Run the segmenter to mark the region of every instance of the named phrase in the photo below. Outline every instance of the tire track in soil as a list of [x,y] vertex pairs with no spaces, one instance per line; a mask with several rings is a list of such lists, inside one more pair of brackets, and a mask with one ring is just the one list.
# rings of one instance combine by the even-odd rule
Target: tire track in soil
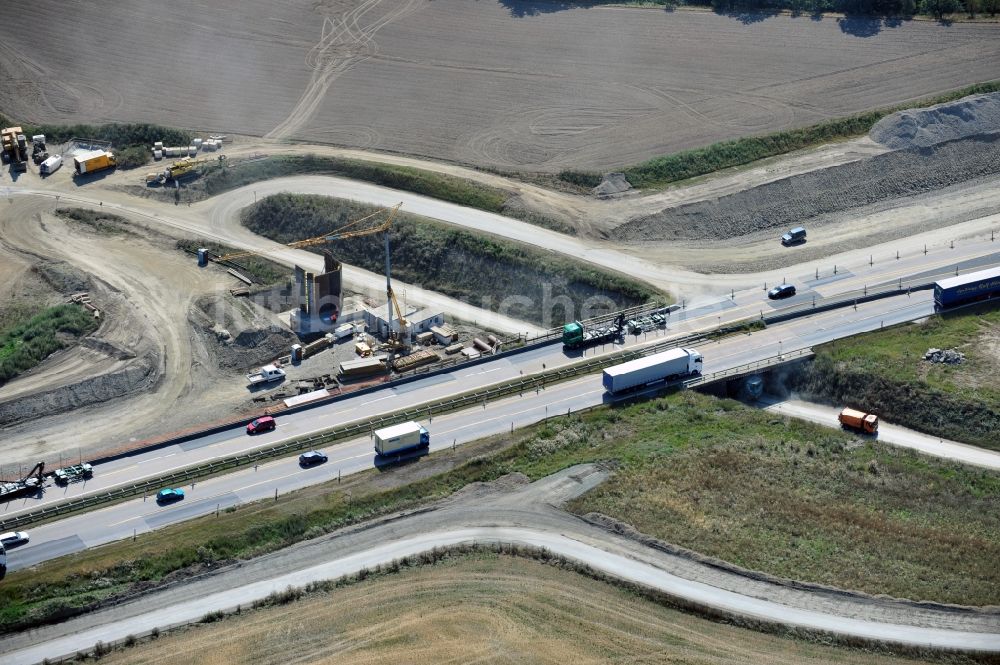
[[382,0],[367,0],[359,6],[345,13],[338,20],[325,16],[320,40],[306,55],[305,63],[312,71],[310,81],[295,107],[286,119],[268,133],[265,138],[279,139],[290,136],[302,128],[313,116],[325,98],[330,87],[340,75],[378,53],[378,44],[374,39],[375,35],[382,27],[411,12],[419,0],[407,0],[392,9],[365,27],[361,26],[360,21],[364,16],[382,4]]

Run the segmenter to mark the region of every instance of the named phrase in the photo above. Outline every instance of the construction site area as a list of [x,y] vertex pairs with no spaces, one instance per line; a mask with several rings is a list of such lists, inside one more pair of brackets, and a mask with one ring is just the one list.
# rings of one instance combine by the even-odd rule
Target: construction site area
[[[424,550],[385,549],[383,565],[423,598],[459,580],[468,591],[447,590],[483,623],[482,594],[546,592],[525,607],[560,624],[573,614],[572,577],[591,563],[556,571],[504,560],[502,592],[488,589],[493,555],[468,543],[507,543],[489,519],[496,505],[510,511],[498,528],[535,555],[557,545],[569,560],[607,535],[623,556],[708,585],[732,575],[734,594],[793,602],[805,613],[858,603],[857,622],[910,622],[907,589],[882,585],[877,574],[826,578],[816,561],[845,545],[830,531],[789,530],[788,557],[740,558],[748,521],[768,525],[778,507],[733,519],[701,512],[730,476],[766,498],[763,477],[795,485],[772,461],[787,454],[801,473],[830,474],[875,506],[879,491],[905,493],[902,473],[931,473],[879,439],[877,413],[847,399],[833,435],[767,410],[765,390],[787,397],[828,382],[843,358],[799,379],[759,369],[809,363],[821,344],[934,316],[942,310],[941,283],[1000,263],[1000,82],[1000,23],[854,19],[577,3],[343,0],[228,4],[128,2],[110,12],[48,0],[13,0],[7,11],[57,33],[99,35],[103,48],[74,35],[43,51],[19,33],[1,43],[0,131],[0,521],[134,483],[115,511],[161,509],[148,522],[116,511],[105,531],[59,541],[13,575],[69,553],[182,526],[182,518],[238,519],[254,487],[281,513],[285,495],[320,496],[299,474],[316,462],[328,517],[302,538],[378,547],[375,535],[345,533],[362,515],[398,519],[351,497],[355,472],[399,515],[399,533],[420,541],[422,528],[470,530],[448,544],[465,554],[426,579],[397,563]],[[629,612],[649,613],[656,636],[646,655],[688,657],[668,636],[680,629],[706,662],[726,662],[734,653],[717,640],[752,639],[755,663],[779,652],[787,662],[867,662],[848,637],[811,652],[790,636],[754,632],[774,617],[724,627],[662,605],[666,591],[626,598],[603,589],[608,565],[594,563],[584,596],[586,629],[530,649],[516,635],[530,623],[505,608],[504,650],[526,649],[531,662],[641,651]],[[1000,632],[993,606],[995,575],[975,569],[983,594],[967,601],[958,581],[920,586],[920,620],[936,631],[965,630],[988,645]],[[917,372],[945,393],[939,374],[977,363],[956,392],[995,391],[977,343],[934,338],[925,354],[941,367]],[[206,571],[206,589],[222,594],[232,580],[212,573],[272,547],[198,551],[177,584]],[[395,427],[444,462],[395,457],[395,476],[382,432]],[[324,556],[304,547],[277,557],[317,583]],[[967,480],[979,506],[992,500],[993,458]],[[247,656],[238,634],[197,629],[192,644],[225,638],[231,662]],[[279,658],[260,625],[283,611],[261,607],[240,624]],[[596,608],[611,602],[631,646],[622,651]],[[430,652],[454,659],[473,628],[465,625]],[[386,592],[391,581],[359,577],[343,598]],[[993,523],[983,524],[960,547],[992,553]],[[273,450],[313,440],[286,474]],[[995,340],[994,319],[976,309],[975,340]],[[440,631],[448,621],[407,606],[408,620]],[[362,641],[364,617],[378,610],[359,606],[343,629]],[[407,483],[442,502],[423,517]],[[294,652],[313,663],[333,652],[312,642]],[[301,605],[318,622],[330,586]],[[28,634],[2,635],[0,651],[29,644]],[[226,483],[196,502],[196,480]],[[674,370],[646,362],[654,350],[671,355]],[[790,489],[774,503],[814,505]],[[906,661],[910,652],[887,650],[880,662]],[[224,457],[226,471],[190,471]],[[968,612],[950,625],[944,603]],[[153,590],[173,571],[141,578]],[[597,647],[572,646],[597,629]],[[156,643],[134,652],[153,663]],[[519,532],[522,514],[540,534]],[[649,520],[622,505],[647,505]],[[921,561],[913,580],[940,562]],[[860,630],[857,644],[882,643]]]

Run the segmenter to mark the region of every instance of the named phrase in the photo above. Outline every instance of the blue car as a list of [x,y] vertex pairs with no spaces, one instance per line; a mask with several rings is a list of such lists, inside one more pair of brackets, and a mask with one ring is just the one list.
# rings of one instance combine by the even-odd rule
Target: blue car
[[156,496],[157,503],[168,503],[181,500],[184,498],[184,493],[183,489],[177,488],[166,488],[159,491]]

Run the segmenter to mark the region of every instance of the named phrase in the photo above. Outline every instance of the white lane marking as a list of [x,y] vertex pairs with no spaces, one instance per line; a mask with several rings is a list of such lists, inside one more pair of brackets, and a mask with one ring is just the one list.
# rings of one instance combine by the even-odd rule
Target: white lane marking
[[120,525],[134,520],[141,519],[145,517],[145,515],[138,515],[120,521],[112,523],[107,525],[108,527],[112,527]]
[[461,379],[462,378],[466,378],[486,374],[497,371],[502,370],[507,368],[502,366],[480,372],[471,373],[462,375]]
[[479,419],[474,423],[460,426],[449,430],[439,431],[434,432],[437,435],[443,435],[449,433],[458,431],[476,425],[501,419],[507,419],[519,415],[540,409],[544,409],[545,406],[549,406],[588,395],[605,392],[601,389],[575,395],[520,411],[504,414],[491,418],[483,419]]
[[148,459],[136,461],[135,464],[137,465],[147,463],[153,461],[170,457],[174,456],[178,453],[174,452],[176,453],[172,453]]

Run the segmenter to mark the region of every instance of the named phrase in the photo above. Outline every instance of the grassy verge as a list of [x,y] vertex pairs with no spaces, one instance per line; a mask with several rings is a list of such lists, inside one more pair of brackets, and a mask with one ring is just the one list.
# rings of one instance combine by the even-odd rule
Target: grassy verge
[[[111,123],[102,125],[63,125],[47,124],[22,126],[25,134],[30,139],[31,135],[44,134],[49,144],[63,143],[73,138],[82,138],[110,142],[115,152],[120,168],[134,168],[147,163],[151,157],[151,147],[155,141],[163,141],[165,145],[189,145],[192,137],[189,132],[147,123],[135,123],[129,124]],[[8,119],[0,115],[0,124],[5,127],[14,124]]]
[[[623,170],[627,179],[635,188],[655,188],[683,180],[829,142],[856,137],[867,133],[874,124],[889,114],[905,109],[923,107],[956,100],[969,95],[1000,91],[1000,80],[965,87],[942,95],[824,122],[802,128],[721,142],[704,147],[655,158]],[[568,171],[559,176],[574,184],[599,182],[599,175],[576,171]]]
[[[393,277],[479,306],[549,327],[577,318],[585,307],[592,306],[612,311],[664,297],[650,287],[623,275],[603,271],[572,260],[516,243],[472,232],[405,213],[397,216],[391,235]],[[373,212],[378,208],[339,199],[312,195],[279,194],[265,198],[245,210],[243,222],[251,231],[281,243],[322,235]],[[332,243],[331,250],[348,263],[378,273],[384,272],[384,250],[380,238],[360,237]]]
[[[102,663],[140,665],[170,661],[199,662],[210,652],[214,663],[252,663],[267,665],[335,659],[346,662],[411,662],[415,642],[420,644],[421,659],[430,662],[493,662],[499,654],[517,654],[517,663],[591,662],[647,662],[721,665],[737,661],[742,663],[800,665],[824,663],[898,665],[917,662],[867,650],[839,648],[761,633],[680,612],[637,590],[600,581],[557,560],[541,558],[538,553],[468,550],[451,552],[442,551],[332,583],[311,585],[305,593],[283,592],[263,607],[242,608],[238,615],[207,614],[200,624],[158,635],[155,639],[133,640],[102,657]],[[377,639],[371,639],[372,624],[380,625]],[[953,663],[976,662],[956,657]]]
[[336,157],[325,157],[308,154],[299,156],[275,156],[262,160],[241,162],[235,165],[213,166],[206,169],[202,178],[192,187],[209,197],[256,182],[286,176],[304,174],[333,175],[364,181],[520,219],[529,223],[563,233],[575,234],[574,227],[551,218],[524,209],[516,204],[510,193],[466,179],[415,168]]
[[54,352],[69,346],[77,339],[98,328],[98,322],[89,311],[77,305],[63,304],[46,309],[26,321],[10,328],[0,336],[0,384],[37,365]]
[[[792,387],[809,397],[836,404],[845,404],[874,411],[888,420],[938,436],[1000,450],[1000,386],[996,379],[1000,369],[1000,357],[996,351],[1000,342],[1000,308],[984,306],[973,310],[934,316],[922,322],[906,324],[829,343],[816,348],[816,360],[793,380]],[[956,349],[966,355],[966,361],[957,365],[935,364],[922,359],[928,348]]]
[[101,235],[127,235],[131,233],[128,220],[116,214],[81,208],[59,208],[55,210],[55,214],[63,218],[88,227],[95,232]]
[[130,541],[97,548],[9,575],[0,588],[0,631],[16,630],[80,612],[112,598],[224,563],[265,553],[344,526],[444,497],[473,481],[490,481],[513,471],[536,479],[577,463],[612,459],[619,469],[609,482],[570,506],[581,513],[596,511],[633,523],[646,533],[684,547],[768,573],[873,593],[976,605],[1000,603],[1000,516],[994,508],[1000,497],[1000,475],[869,442],[861,444],[845,433],[787,419],[695,393],[683,393],[647,402],[566,417],[434,455],[420,463],[387,475],[370,472],[347,478],[343,484],[318,485],[287,496],[165,528]]

